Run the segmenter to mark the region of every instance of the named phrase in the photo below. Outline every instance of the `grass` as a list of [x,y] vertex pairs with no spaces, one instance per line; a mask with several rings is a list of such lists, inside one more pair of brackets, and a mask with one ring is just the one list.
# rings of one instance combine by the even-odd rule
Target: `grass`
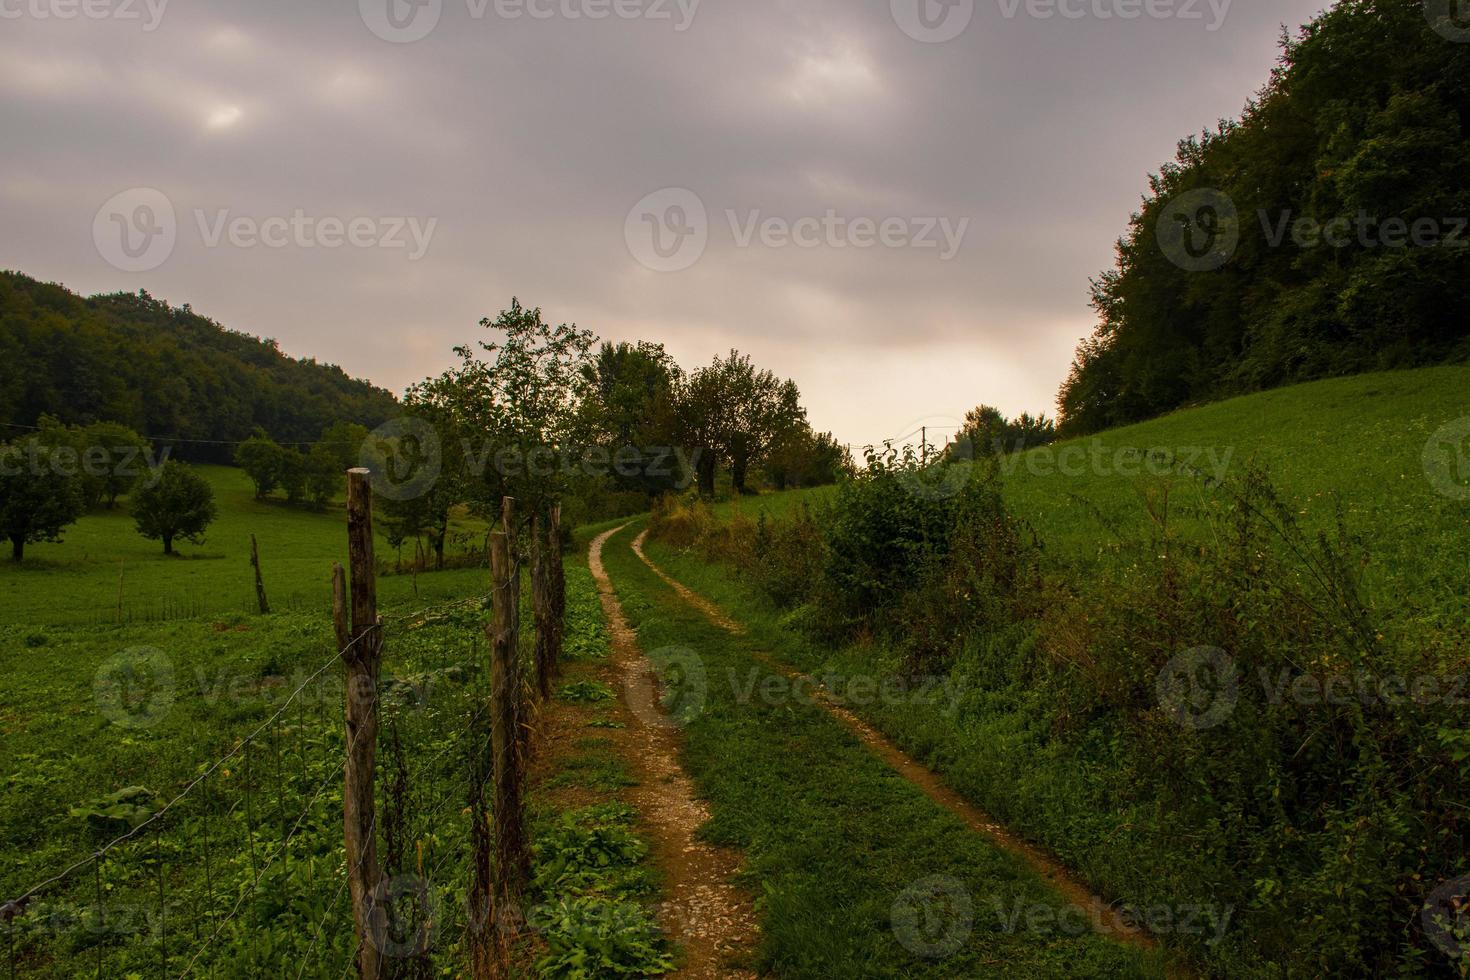
[[1061,902],[1022,862],[989,844],[896,775],[822,709],[799,701],[742,696],[750,671],[761,669],[750,640],[732,636],[710,624],[654,576],[627,548],[633,529],[613,537],[605,553],[608,570],[643,647],[659,668],[677,667],[688,678],[692,661],[702,668],[701,707],[686,724],[684,764],[713,810],[708,839],[745,850],[752,883],[763,896],[761,965],[784,977],[954,977],[958,976],[1131,977],[1163,975],[1157,959],[1098,935],[1028,925],[1059,921]]
[[[1006,496],[1016,512],[1034,526],[1051,555],[1085,573],[1094,563],[1120,560],[1127,541],[1148,533],[1147,496],[1172,490],[1172,520],[1190,528],[1197,482],[1176,476],[1118,476],[1112,463],[1121,450],[1164,449],[1200,468],[1239,476],[1250,463],[1266,469],[1277,488],[1299,504],[1306,526],[1330,527],[1339,503],[1350,530],[1361,537],[1371,557],[1366,584],[1371,598],[1381,607],[1400,605],[1399,615],[1433,626],[1465,622],[1470,615],[1464,556],[1470,549],[1470,491],[1455,497],[1440,493],[1426,476],[1423,458],[1428,443],[1443,426],[1470,417],[1470,367],[1452,366],[1333,379],[1266,392],[1183,411],[1152,421],[1022,454],[1007,461]],[[1072,476],[1057,471],[1066,453],[1069,469],[1082,471]],[[1460,488],[1470,488],[1470,470],[1461,474]]]
[[[253,573],[250,563],[250,537],[257,536],[267,594],[275,611],[318,609],[330,603],[331,563],[346,562],[346,522],[344,506],[336,500],[324,512],[290,505],[278,497],[257,501],[245,472],[229,467],[200,466],[198,470],[214,487],[219,514],[202,545],[176,544],[177,557],[164,556],[161,544],[138,535],[124,497],[115,510],[90,512],[65,531],[61,544],[28,544],[24,563],[0,562],[0,622],[39,625],[117,623],[120,594],[123,622],[154,621],[181,617],[222,616],[256,609]],[[384,576],[379,589],[388,601],[412,597],[416,583],[425,605],[454,596],[447,578]],[[480,543],[485,525],[461,516],[451,524],[451,538]],[[391,563],[395,555],[383,535],[380,521],[376,549],[380,561]]]

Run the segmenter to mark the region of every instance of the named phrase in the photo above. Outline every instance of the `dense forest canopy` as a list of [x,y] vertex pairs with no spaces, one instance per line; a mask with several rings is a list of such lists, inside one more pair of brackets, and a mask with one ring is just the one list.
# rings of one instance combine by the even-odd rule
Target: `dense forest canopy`
[[1313,378],[1461,359],[1470,354],[1470,49],[1470,32],[1423,0],[1344,0],[1283,43],[1283,56],[1268,83],[1237,120],[1180,143],[1177,159],[1151,178],[1151,193],[1118,246],[1118,265],[1092,284],[1100,325],[1082,345],[1059,397],[1063,434],[1084,434],[1158,415],[1180,406]]
[[335,366],[287,356],[272,342],[229,330],[185,306],[176,308],[145,293],[82,297],[59,285],[42,283],[16,272],[0,272],[0,422],[9,424],[0,438],[18,436],[17,426],[35,426],[44,415],[78,426],[101,421],[119,422],[165,445],[175,441],[173,456],[226,463],[233,458],[233,443],[247,439],[258,427],[283,443],[314,441],[332,423],[348,421],[374,427],[399,412],[392,393],[352,377]]

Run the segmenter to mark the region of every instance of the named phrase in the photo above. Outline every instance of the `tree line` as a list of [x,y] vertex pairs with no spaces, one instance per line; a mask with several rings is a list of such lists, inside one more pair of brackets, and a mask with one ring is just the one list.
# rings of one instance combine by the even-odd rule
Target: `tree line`
[[15,426],[36,426],[43,415],[80,427],[103,421],[115,422],[171,447],[173,457],[200,462],[230,463],[234,446],[259,429],[285,444],[314,440],[322,429],[342,420],[373,427],[398,413],[397,400],[390,392],[353,378],[335,366],[284,355],[275,342],[228,330],[186,306],[174,307],[143,292],[82,297],[57,284],[43,283],[16,272],[0,272],[0,421]]
[[1092,282],[1092,298],[1100,324],[1081,346],[1059,397],[1062,433],[1075,436],[1146,419],[1185,405],[1321,377],[1465,359],[1470,352],[1470,108],[1470,47],[1446,5],[1414,0],[1343,0],[1284,41],[1279,64],[1240,117],[1180,143],[1176,159],[1151,178],[1151,191],[1118,247],[1116,267]]
[[389,488],[378,495],[389,542],[415,537],[427,540],[437,566],[442,568],[450,517],[458,507],[493,519],[505,497],[515,498],[532,514],[544,514],[554,500],[567,508],[566,526],[647,509],[650,498],[691,488],[708,498],[715,495],[726,473],[732,494],[754,492],[759,479],[774,488],[828,484],[851,467],[851,459],[831,435],[811,430],[796,384],[756,365],[736,350],[690,372],[680,367],[659,342],[600,342],[590,330],[547,323],[540,308],[526,308],[513,298],[510,308],[480,323],[492,336],[455,349],[459,364],[410,388],[403,399],[404,419],[370,438],[364,461]]

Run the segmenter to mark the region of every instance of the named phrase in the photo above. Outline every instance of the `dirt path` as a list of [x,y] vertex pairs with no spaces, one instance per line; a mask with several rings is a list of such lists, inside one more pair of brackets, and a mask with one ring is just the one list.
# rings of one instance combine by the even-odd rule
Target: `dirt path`
[[620,719],[629,727],[611,732],[639,783],[627,793],[649,831],[654,860],[663,874],[667,900],[660,908],[661,923],[683,950],[681,968],[672,976],[694,980],[709,978],[755,978],[755,974],[737,964],[749,960],[759,931],[751,899],[731,882],[741,865],[739,853],[698,841],[695,833],[711,817],[706,805],[695,797],[693,784],[678,762],[678,729],[662,714],[653,670],[640,650],[601,560],[604,543],[622,527],[602,534],[590,543],[588,561],[610,630],[613,668],[620,677]]
[[[961,818],[970,828],[987,836],[999,847],[1023,859],[1070,903],[1083,910],[1100,931],[1124,943],[1146,949],[1157,948],[1154,938],[1131,924],[1055,859],[1006,830],[998,821],[945,785],[939,776],[911,757],[868,724],[830,699],[815,681],[764,653],[752,654],[765,665],[815,692],[815,699],[883,761],[940,806]],[[649,532],[643,531],[631,544],[641,561],[682,598],[718,626],[734,634],[743,634],[746,630],[711,601],[669,576],[646,556],[643,546]]]

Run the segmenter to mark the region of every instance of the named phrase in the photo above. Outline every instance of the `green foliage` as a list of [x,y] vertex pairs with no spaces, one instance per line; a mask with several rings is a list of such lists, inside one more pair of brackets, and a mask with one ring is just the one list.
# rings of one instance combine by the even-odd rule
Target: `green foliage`
[[597,980],[608,977],[653,977],[673,971],[674,963],[651,912],[639,903],[586,896],[561,900],[538,909],[534,926],[544,933],[548,951],[536,961],[536,969],[549,980]]
[[[185,306],[173,307],[142,292],[81,297],[58,285],[41,283],[16,272],[0,272],[0,419],[30,425],[49,414],[71,426],[110,420],[172,447],[174,456],[197,461],[229,462],[230,441],[246,439],[257,426],[281,442],[306,442],[331,423],[346,419],[376,427],[398,411],[392,394],[346,375],[339,367],[284,355],[273,340],[262,340],[229,330]],[[182,442],[205,439],[218,444]]]
[[572,703],[595,703],[612,701],[616,699],[615,693],[605,684],[592,680],[581,680],[564,686],[556,693],[559,699]]
[[23,558],[25,544],[44,541],[59,542],[64,529],[76,521],[84,511],[83,488],[75,470],[64,465],[56,456],[57,449],[34,437],[11,443],[0,443],[0,533],[11,542],[13,561],[20,562]]
[[84,820],[90,825],[104,832],[136,829],[155,815],[162,806],[153,790],[138,786],[131,786],[72,808],[68,812],[70,816]]
[[[1460,245],[1383,246],[1376,229],[1379,222],[1429,220],[1447,236],[1470,215],[1470,196],[1462,175],[1470,168],[1470,49],[1436,33],[1423,0],[1344,0],[1285,41],[1280,65],[1238,121],[1181,142],[1176,160],[1151,179],[1151,193],[1119,245],[1117,266],[1093,283],[1093,301],[1102,322],[1081,347],[1059,399],[1066,434],[1088,433],[1154,416],[1188,404],[1311,378],[1461,359],[1470,351],[1470,277],[1466,277],[1469,235],[1460,234]],[[1236,208],[1240,243],[1229,262],[1215,272],[1186,271],[1168,260],[1157,240],[1169,204],[1184,193],[1206,188],[1227,194]],[[1294,242],[1288,224],[1303,218],[1351,229],[1342,245]],[[1367,218],[1370,236],[1358,235],[1359,215]]]
[[139,534],[149,539],[162,541],[165,554],[172,554],[174,539],[182,539],[194,544],[202,544],[205,531],[217,515],[213,489],[209,482],[182,463],[170,460],[152,473],[146,483],[132,496],[131,511]]
[[257,499],[263,499],[283,481],[286,464],[284,449],[258,429],[251,437],[240,444],[235,451],[234,462],[249,475],[254,485]]

